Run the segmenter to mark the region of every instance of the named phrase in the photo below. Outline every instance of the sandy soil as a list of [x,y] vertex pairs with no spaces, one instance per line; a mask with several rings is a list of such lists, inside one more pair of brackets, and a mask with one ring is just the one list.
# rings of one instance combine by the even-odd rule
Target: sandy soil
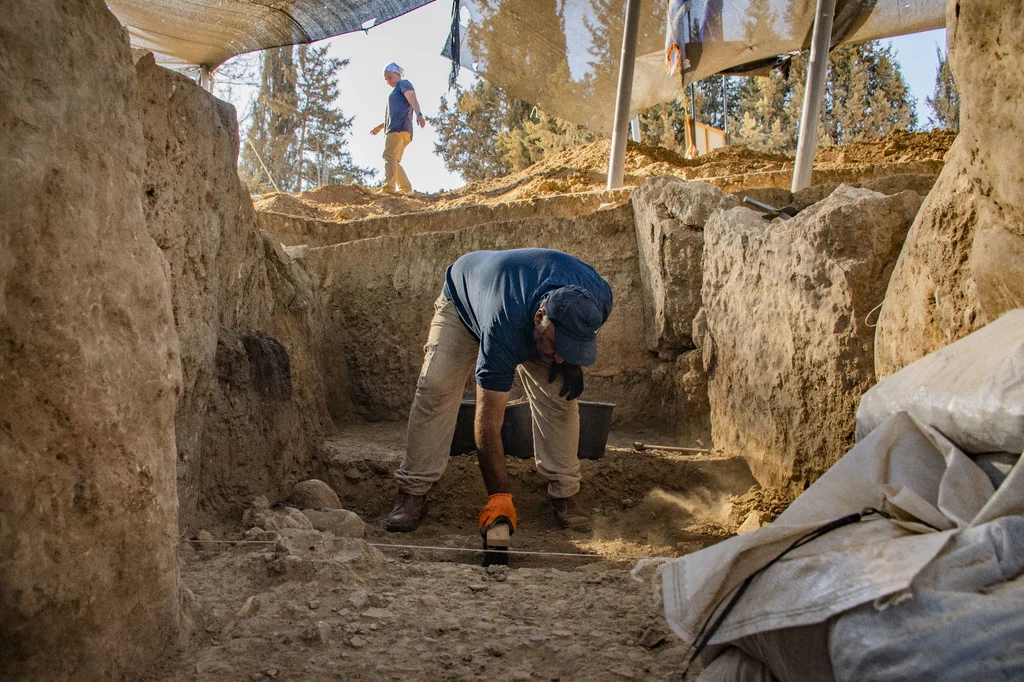
[[[605,458],[583,462],[584,495],[594,509],[595,531],[583,534],[558,530],[550,513],[544,484],[530,460],[508,459],[520,520],[512,550],[539,554],[512,554],[509,567],[481,568],[476,515],[485,498],[474,455],[455,457],[432,496],[429,518],[415,533],[397,535],[382,530],[395,490],[390,476],[401,457],[404,436],[402,423],[352,425],[324,446],[330,462],[328,480],[345,505],[367,521],[366,541],[315,534],[283,551],[273,544],[199,545],[184,539],[181,548],[182,582],[193,594],[194,635],[155,668],[149,680],[435,680],[677,680],[686,647],[668,631],[649,568],[638,583],[629,573],[640,557],[681,555],[727,538],[755,507],[771,518],[773,498],[757,488],[744,462],[711,454],[687,456],[661,451],[636,452],[629,445],[636,435],[613,434]],[[218,540],[239,540],[244,529],[239,525],[215,530]]]
[[[604,140],[566,150],[527,169],[501,178],[471,183],[456,191],[434,194],[386,195],[358,185],[329,185],[296,195],[272,193],[256,199],[256,209],[324,220],[342,221],[372,216],[452,208],[457,206],[527,200],[539,197],[605,189],[610,142]],[[624,168],[626,185],[637,185],[647,178],[670,173],[688,179],[724,178],[793,168],[793,159],[786,155],[761,152],[738,146],[723,147],[696,159],[688,160],[669,150],[629,142]],[[925,160],[941,160],[956,136],[948,130],[915,133],[897,131],[883,140],[820,149],[815,156],[816,167],[823,169],[859,164],[891,164]]]

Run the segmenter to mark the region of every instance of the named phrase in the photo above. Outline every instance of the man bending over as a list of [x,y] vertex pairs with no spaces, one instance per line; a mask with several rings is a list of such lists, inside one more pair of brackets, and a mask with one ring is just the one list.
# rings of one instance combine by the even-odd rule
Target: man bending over
[[515,531],[516,518],[500,432],[514,377],[517,371],[531,406],[537,469],[546,478],[554,514],[562,528],[590,531],[590,518],[578,498],[581,476],[578,458],[579,416],[577,399],[583,390],[583,367],[596,361],[596,335],[612,309],[612,292],[608,283],[591,266],[567,254],[548,249],[530,248],[504,251],[481,251],[465,254],[447,269],[442,292],[436,303],[408,425],[406,454],[395,476],[399,487],[396,504],[386,521],[387,530],[401,533],[415,530],[427,513],[427,493],[445,470],[466,380],[475,365],[477,386],[475,432],[479,464],[489,498],[479,518],[481,533],[503,516]]

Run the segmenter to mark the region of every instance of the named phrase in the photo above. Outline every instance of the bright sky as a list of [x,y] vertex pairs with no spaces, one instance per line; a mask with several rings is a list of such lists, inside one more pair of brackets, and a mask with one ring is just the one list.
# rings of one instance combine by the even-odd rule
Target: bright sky
[[[438,0],[394,20],[375,26],[370,31],[340,36],[326,41],[331,47],[331,57],[350,59],[350,64],[340,72],[340,107],[346,116],[354,117],[353,126],[348,142],[353,159],[358,165],[380,169],[384,137],[370,135],[369,130],[383,121],[385,103],[390,90],[382,78],[383,67],[390,62],[396,62],[405,69],[405,77],[413,83],[420,103],[427,117],[437,115],[441,96],[447,91],[451,62],[440,55],[448,34],[451,17],[451,3]],[[937,67],[936,44],[945,52],[945,29],[892,39],[892,44],[905,78],[918,101],[917,109],[919,124],[926,124],[930,111],[924,99],[933,93]],[[413,143],[406,149],[403,164],[415,189],[424,193],[457,188],[465,183],[460,176],[446,170],[440,157],[434,153],[436,137],[429,124],[425,130],[416,129]],[[463,68],[459,81],[463,86],[472,83],[473,75]],[[245,108],[245,101],[233,101],[240,112]]]

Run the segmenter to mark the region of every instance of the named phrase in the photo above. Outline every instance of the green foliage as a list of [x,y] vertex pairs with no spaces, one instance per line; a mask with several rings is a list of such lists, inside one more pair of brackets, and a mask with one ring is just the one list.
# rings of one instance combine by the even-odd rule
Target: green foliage
[[527,167],[563,149],[597,139],[587,128],[554,117],[479,79],[471,88],[456,88],[454,94],[441,98],[438,116],[430,119],[439,139],[434,148],[448,170],[458,173],[468,181],[480,180],[504,175]]
[[352,161],[344,139],[353,123],[334,104],[338,97],[337,72],[349,62],[327,56],[328,48],[303,45],[266,50],[261,56],[259,90],[252,109],[252,123],[248,130],[238,172],[253,193],[263,193],[277,189],[284,191],[301,191],[321,184],[341,182],[364,182],[374,176],[374,171],[356,166]]
[[364,183],[374,176],[375,171],[355,166],[344,139],[352,127],[352,118],[343,116],[342,112],[333,106],[339,95],[337,72],[348,65],[349,61],[328,57],[326,46],[319,48],[303,45],[298,47],[298,88],[299,101],[297,113],[299,127],[296,176],[299,190],[334,183]]
[[939,67],[936,77],[935,88],[932,97],[926,97],[926,101],[934,114],[929,116],[929,126],[934,127],[945,128],[959,132],[960,110],[960,94],[955,82],[947,57],[937,45],[936,49]]
[[[818,130],[819,144],[839,145],[883,136],[896,129],[913,129],[917,126],[916,103],[893,57],[891,47],[873,42],[837,48],[831,52]],[[808,54],[802,53],[792,58],[788,78],[777,72],[768,77],[750,78],[740,87],[738,108],[735,113],[730,112],[730,142],[772,152],[792,153],[796,148],[807,70]]]

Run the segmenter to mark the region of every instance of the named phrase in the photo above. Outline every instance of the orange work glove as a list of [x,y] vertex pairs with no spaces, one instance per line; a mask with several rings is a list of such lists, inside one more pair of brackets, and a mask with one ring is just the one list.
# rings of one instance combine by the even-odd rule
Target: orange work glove
[[512,495],[508,493],[497,493],[499,494],[490,495],[487,504],[479,514],[479,528],[482,535],[486,535],[487,530],[495,523],[504,517],[510,523],[512,533],[516,530],[517,519],[516,512],[512,502]]

